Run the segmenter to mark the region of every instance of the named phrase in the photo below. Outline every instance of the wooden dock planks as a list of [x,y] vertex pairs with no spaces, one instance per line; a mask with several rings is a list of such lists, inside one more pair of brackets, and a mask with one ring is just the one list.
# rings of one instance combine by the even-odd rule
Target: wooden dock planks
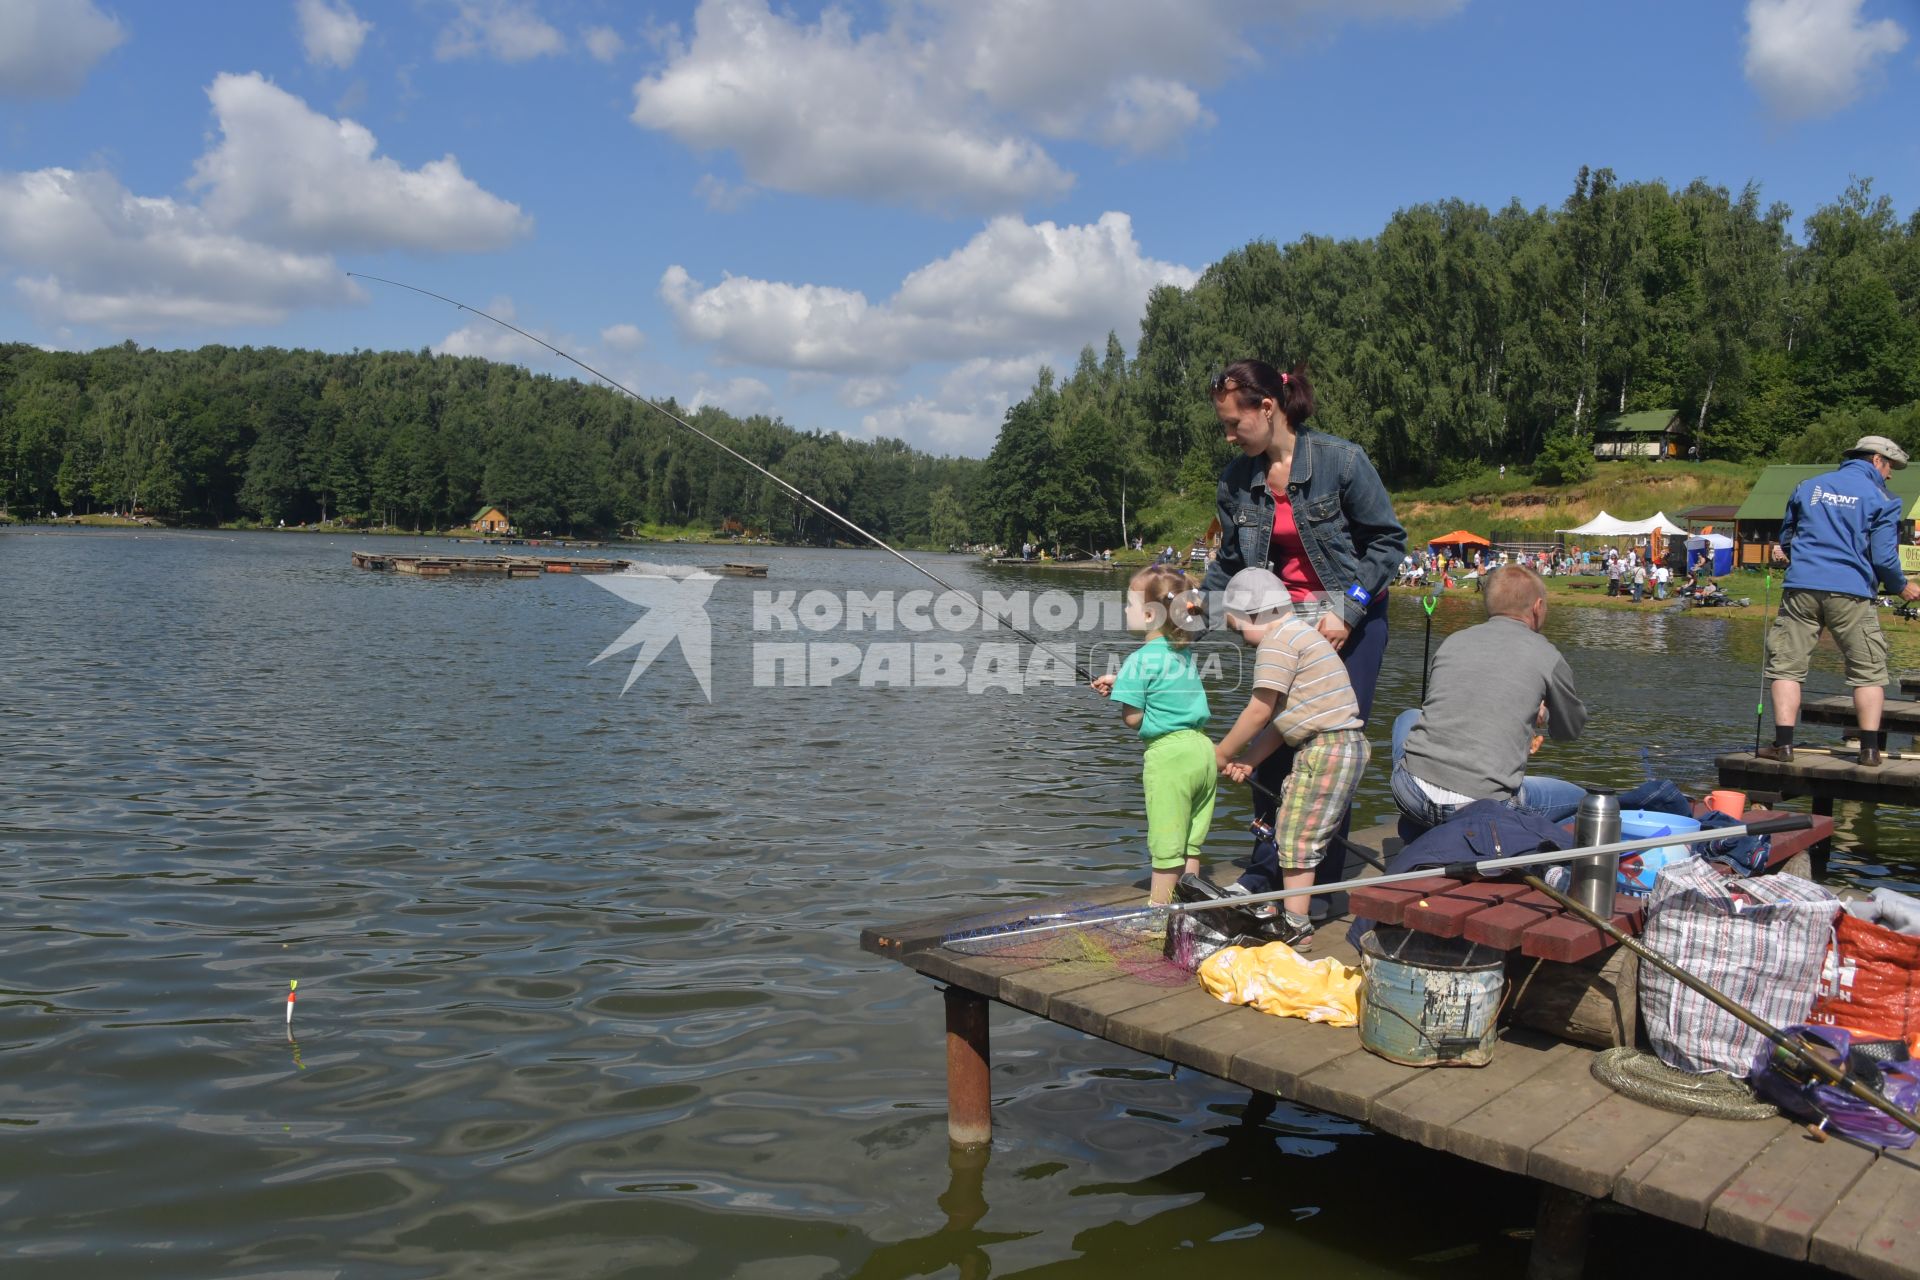
[[355,551],[351,553],[351,564],[363,570],[398,573],[424,577],[467,576],[501,576],[509,578],[536,577],[544,573],[601,574],[623,572],[631,562],[617,559],[578,557],[542,557],[511,555],[478,556],[400,555]]
[[1810,796],[1818,806],[1841,800],[1910,805],[1920,804],[1920,759],[1910,754],[1870,769],[1861,767],[1851,753],[1832,754],[1797,749],[1794,761],[1785,763],[1757,758],[1750,750],[1719,755],[1715,761],[1721,787],[1750,791],[1765,791],[1784,796]]
[[[1370,1124],[1383,1132],[1586,1195],[1604,1198],[1712,1234],[1861,1277],[1920,1277],[1920,1160],[1833,1141],[1820,1145],[1785,1120],[1733,1122],[1661,1112],[1613,1093],[1591,1075],[1592,1050],[1523,1030],[1506,1030],[1489,1067],[1421,1070],[1396,1065],[1363,1050],[1356,1031],[1279,1018],[1220,1003],[1196,985],[1171,989],[1091,966],[960,955],[938,947],[939,937],[976,916],[966,912],[864,931],[862,947],[938,979],[1157,1058]],[[1318,954],[1357,960],[1337,924],[1320,929]],[[1130,901],[1140,894],[1133,885],[1074,897],[1075,905]]]
[[[1845,695],[1805,698],[1801,704],[1800,722],[1805,723],[1840,727],[1849,731],[1857,728],[1857,719],[1852,697]],[[1886,731],[1909,733],[1920,731],[1920,701],[1888,698],[1884,703],[1881,728]],[[1903,691],[1907,682],[1902,680]]]

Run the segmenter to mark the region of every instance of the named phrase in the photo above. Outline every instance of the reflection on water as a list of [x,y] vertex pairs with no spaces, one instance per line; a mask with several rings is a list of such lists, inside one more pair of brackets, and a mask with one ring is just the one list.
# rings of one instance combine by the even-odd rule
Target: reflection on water
[[[1245,1094],[1030,1018],[1000,1015],[994,1031],[998,1139],[987,1164],[946,1150],[939,1005],[931,985],[857,950],[860,927],[1095,885],[1141,874],[1138,750],[1106,703],[1074,687],[969,696],[961,689],[751,687],[755,590],[914,590],[925,583],[880,553],[756,550],[772,577],[715,584],[713,702],[668,653],[624,698],[625,662],[588,663],[636,617],[633,606],[579,579],[423,580],[351,570],[351,539],[264,535],[27,533],[0,534],[0,709],[8,729],[0,886],[0,1247],[37,1274],[458,1276],[1046,1274],[1193,1276],[1286,1258],[1319,1275],[1515,1274],[1532,1210],[1524,1185],[1297,1108],[1243,1116]],[[1596,708],[1589,741],[1547,748],[1544,766],[1575,779],[1629,786],[1649,767],[1701,789],[1715,752],[1751,739],[1758,626],[1651,609],[1643,614],[1558,609],[1548,623]],[[1909,885],[1920,840],[1908,812],[1843,810],[1842,875]],[[1411,599],[1398,601],[1376,723],[1418,696],[1423,619]],[[939,571],[968,589],[1062,588],[1061,580],[938,557]],[[1229,796],[1209,848],[1225,859],[1244,850],[1245,797]],[[1435,638],[1478,619],[1478,598],[1454,593],[1438,605]],[[665,546],[645,558],[686,566],[739,553]],[[1363,820],[1391,811],[1384,768],[1362,790]],[[1837,658],[1821,654],[1814,690],[1838,690]],[[299,979],[293,1043],[283,1023],[287,982]],[[1216,689],[1217,717],[1244,694]]]

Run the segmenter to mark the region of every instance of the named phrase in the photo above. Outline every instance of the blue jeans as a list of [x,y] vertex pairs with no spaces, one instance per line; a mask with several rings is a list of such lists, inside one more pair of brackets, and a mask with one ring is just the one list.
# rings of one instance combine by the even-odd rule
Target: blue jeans
[[[1391,733],[1393,770],[1389,786],[1403,815],[1401,835],[1406,838],[1449,821],[1464,805],[1438,803],[1430,798],[1403,764],[1404,741],[1421,713],[1419,708],[1402,711],[1394,722]],[[1579,785],[1555,777],[1530,775],[1524,778],[1518,793],[1502,802],[1512,808],[1561,822],[1573,817],[1586,793]]]

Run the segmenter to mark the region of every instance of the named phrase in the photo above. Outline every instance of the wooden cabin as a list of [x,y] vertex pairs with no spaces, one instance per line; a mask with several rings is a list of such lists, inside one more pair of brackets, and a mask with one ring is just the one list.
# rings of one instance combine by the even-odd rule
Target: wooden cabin
[[1692,441],[1692,433],[1679,413],[1672,409],[1654,409],[1632,413],[1612,415],[1599,421],[1594,432],[1593,456],[1598,460],[1684,458]]
[[[1737,510],[1734,523],[1735,567],[1766,569],[1771,562],[1788,501],[1796,487],[1804,481],[1836,470],[1841,460],[1826,465],[1775,465],[1764,468],[1746,499]],[[1916,508],[1920,508],[1920,467],[1894,471],[1887,490],[1904,504],[1898,538],[1903,545],[1912,541]]]
[[489,505],[482,508],[469,522],[469,527],[483,534],[492,535],[504,535],[511,532],[511,526],[508,517],[498,506]]

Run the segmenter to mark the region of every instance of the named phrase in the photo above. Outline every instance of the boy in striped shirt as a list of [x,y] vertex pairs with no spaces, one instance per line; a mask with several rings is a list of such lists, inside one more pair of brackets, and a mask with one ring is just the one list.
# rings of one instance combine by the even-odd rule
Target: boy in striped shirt
[[[1286,586],[1269,569],[1249,567],[1233,576],[1224,591],[1225,626],[1257,649],[1250,701],[1216,749],[1216,764],[1231,781],[1242,782],[1283,742],[1295,750],[1295,763],[1283,783],[1274,824],[1284,890],[1307,889],[1348,811],[1370,755],[1355,695],[1340,656],[1325,638],[1294,615]],[[1284,899],[1278,935],[1298,950],[1310,949],[1313,931],[1307,915],[1309,900],[1305,893]],[[1228,891],[1249,892],[1239,884]]]

